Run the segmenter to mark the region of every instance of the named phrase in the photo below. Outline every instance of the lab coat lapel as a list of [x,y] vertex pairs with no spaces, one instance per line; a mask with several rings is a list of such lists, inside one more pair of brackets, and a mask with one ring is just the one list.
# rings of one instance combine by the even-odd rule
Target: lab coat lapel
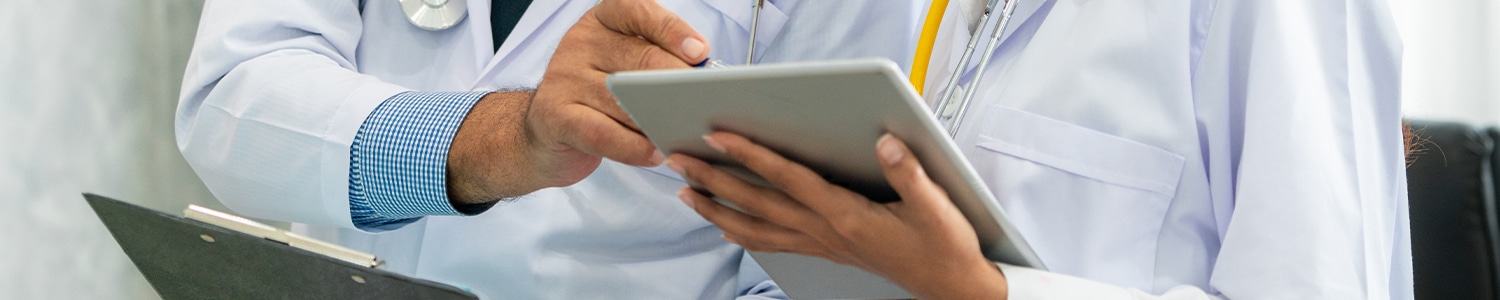
[[[1002,36],[1001,45],[1004,45],[1006,41],[1012,38],[1015,31],[1028,20],[1047,2],[1056,1],[1054,0],[1008,0],[1011,1],[1022,1],[1017,3],[1009,23]],[[992,21],[998,22],[999,11],[997,11]]]
[[[496,66],[507,57],[521,44],[535,34],[542,25],[549,19],[553,17],[568,0],[534,0],[517,24],[510,36],[505,39],[497,51],[490,56],[479,80],[474,83],[474,88],[492,81]],[[481,13],[490,11],[490,0],[470,0],[471,15],[470,19],[477,28],[472,31],[476,34],[475,38],[481,40],[491,40],[492,27],[489,22],[488,13],[484,13],[483,17],[474,16],[476,9]],[[474,43],[483,49],[478,49],[475,53],[493,53],[489,51],[493,48],[493,43]]]
[[[757,49],[766,49],[773,44],[782,31],[782,27],[789,19],[788,15],[768,0],[762,10],[756,39]],[[753,22],[754,7],[752,1],[746,0],[710,0],[706,1],[708,5],[729,18],[748,35],[749,30]],[[757,51],[757,60],[767,51]],[[810,0],[814,1],[831,1],[829,0]]]
[[[935,55],[932,59],[928,72],[927,87],[922,92],[924,97],[933,102],[948,83],[952,70],[961,67],[957,65],[966,41],[971,33],[966,26],[956,27],[949,27],[964,25],[978,20],[968,20],[969,17],[979,17],[964,14],[961,9],[951,9],[949,13],[958,12],[961,16],[957,18],[946,17],[945,21],[963,21],[956,24],[944,23],[938,44],[933,46]],[[1009,0],[1013,1],[1022,1],[1017,3],[1011,19],[1000,40],[1002,46],[1015,37],[1014,32],[1029,20],[1045,5],[1056,0]],[[998,23],[1000,14],[997,10],[988,21],[989,24],[980,24],[981,41],[969,64],[963,67],[965,76],[973,73],[977,67],[984,54],[982,50],[987,48],[988,34],[991,29],[990,25]],[[956,7],[962,3],[951,3],[950,6]],[[947,53],[942,57],[937,57],[937,53]],[[939,71],[938,66],[946,66]],[[995,51],[1001,51],[997,47]]]
[[[1010,1],[1019,1],[1013,11],[1012,16],[999,41],[1002,46],[1014,37],[1014,32],[1026,22],[1047,2],[1056,1],[1054,0],[1007,0]],[[987,24],[980,24],[981,43],[976,47],[982,47],[978,49],[991,48],[984,44],[989,40],[989,34],[993,29],[993,25],[997,25],[1001,16],[1001,10],[1003,7],[996,7]],[[972,72],[977,65],[983,55],[982,51],[976,51],[974,56],[966,72]],[[977,22],[977,20],[966,20],[969,22]],[[970,32],[965,32],[965,39]],[[966,18],[970,16],[963,16]]]
[[[476,66],[485,65],[492,60],[494,53],[488,49],[493,49],[492,43],[482,42],[490,40],[491,25],[488,16],[490,9],[490,0],[469,0],[465,3],[468,7],[468,13],[466,17],[467,26],[471,26],[469,31],[472,39],[477,42],[473,43],[474,48],[475,46],[474,57]],[[480,72],[480,78],[485,77],[484,72]]]

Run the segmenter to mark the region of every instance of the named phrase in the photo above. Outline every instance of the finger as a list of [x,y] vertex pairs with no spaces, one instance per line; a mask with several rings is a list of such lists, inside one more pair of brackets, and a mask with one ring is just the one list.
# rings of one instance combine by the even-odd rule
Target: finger
[[739,237],[738,241],[746,244],[740,244],[754,251],[787,251],[798,252],[802,251],[823,252],[819,243],[811,237],[791,229],[771,223],[759,218],[742,213],[724,206],[694,191],[690,188],[683,188],[678,191],[678,198],[707,220],[720,228],[728,235]]
[[605,73],[593,71],[584,71],[590,75],[598,75],[580,79],[587,83],[583,86],[594,91],[585,91],[578,94],[583,95],[587,95],[588,98],[578,101],[608,116],[617,122],[633,131],[640,132],[640,128],[620,105],[607,86]]
[[632,37],[639,36],[677,56],[683,62],[691,64],[703,61],[706,57],[709,49],[705,39],[685,21],[653,0],[605,0],[596,5],[591,11],[593,16],[606,28]]
[[613,73],[623,71],[686,68],[697,62],[688,62],[664,48],[649,41],[632,36],[605,33],[591,36],[590,46],[598,48],[597,54],[602,55],[601,59],[594,60],[594,67],[608,73]]
[[815,172],[798,163],[789,160],[772,151],[735,134],[720,132],[716,132],[705,136],[705,142],[745,166],[788,194],[799,203],[808,207],[818,214],[834,223],[842,222],[859,212],[871,209],[874,204],[863,197],[840,187],[830,184]]
[[634,166],[656,166],[661,164],[665,156],[653,146],[644,135],[630,129],[606,115],[592,108],[582,105],[568,105],[561,108],[556,119],[560,124],[551,127],[561,131],[556,133],[562,143],[588,154],[599,156]]
[[815,234],[830,232],[831,228],[825,222],[820,222],[822,218],[802,204],[790,199],[780,192],[755,185],[715,168],[711,165],[695,158],[680,154],[672,154],[665,164],[685,177],[687,181],[695,183],[712,194],[738,207],[746,214],[766,220],[774,224],[804,233]]
[[885,134],[876,142],[876,152],[885,176],[892,187],[901,197],[902,201],[894,204],[922,209],[923,211],[934,212],[947,207],[951,209],[952,205],[945,191],[928,177],[923,167],[910,150],[902,141],[890,134]]
[[841,256],[834,254],[826,248],[811,248],[791,249],[769,248],[765,245],[752,240],[749,238],[743,237],[728,233],[724,233],[723,237],[727,242],[738,245],[750,251],[776,253],[793,253],[822,258],[840,264],[851,265],[850,261]]

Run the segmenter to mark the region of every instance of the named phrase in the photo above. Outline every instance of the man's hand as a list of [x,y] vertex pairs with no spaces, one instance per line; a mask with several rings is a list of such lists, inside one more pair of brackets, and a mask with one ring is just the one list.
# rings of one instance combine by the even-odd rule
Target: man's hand
[[614,72],[647,69],[685,68],[706,58],[707,46],[702,37],[685,22],[652,0],[615,0],[601,2],[566,33],[551,61],[527,116],[526,124],[533,141],[541,146],[543,153],[537,157],[545,170],[555,170],[549,183],[555,186],[572,184],[586,176],[596,168],[602,157],[628,164],[642,166],[659,165],[665,157],[639,132],[638,127],[619,106],[605,85],[605,76]]
[[[477,203],[521,195],[543,188],[572,185],[592,173],[605,158],[637,166],[658,166],[665,158],[639,131],[638,127],[619,106],[605,85],[605,76],[611,73],[634,70],[684,68],[707,59],[708,46],[703,37],[684,21],[652,0],[604,0],[589,11],[564,35],[535,94],[516,92],[491,94],[477,104],[461,126],[451,147],[449,159],[449,194],[455,203]],[[524,102],[515,97],[527,97]]]

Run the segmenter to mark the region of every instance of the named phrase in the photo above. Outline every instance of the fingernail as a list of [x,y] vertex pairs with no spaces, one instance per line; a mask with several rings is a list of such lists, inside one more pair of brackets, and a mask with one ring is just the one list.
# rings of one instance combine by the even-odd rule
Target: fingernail
[[695,38],[688,38],[683,41],[681,50],[683,51],[683,54],[687,56],[690,61],[699,59],[703,56],[706,46],[703,42]]
[[665,158],[664,154],[660,151],[658,150],[653,153],[649,160],[654,165],[660,165],[664,162]]
[[679,174],[685,174],[683,167],[681,165],[670,159],[667,159],[664,163],[668,168]]
[[739,244],[737,241],[726,234],[721,234],[721,238],[730,243],[735,244]]
[[889,134],[884,134],[877,142],[877,154],[884,165],[894,165],[902,159],[904,155],[901,150],[894,137]]
[[708,135],[703,135],[702,138],[708,146],[712,148],[721,153],[725,153],[725,149],[723,145],[715,139]]
[[693,200],[688,194],[690,191],[686,188],[680,189],[677,193],[679,200],[685,205],[690,208],[694,208]]

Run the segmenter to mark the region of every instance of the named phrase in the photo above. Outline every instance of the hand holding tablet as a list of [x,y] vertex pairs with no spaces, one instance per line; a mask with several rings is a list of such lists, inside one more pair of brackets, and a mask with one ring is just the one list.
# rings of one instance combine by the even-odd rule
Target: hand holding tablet
[[[620,73],[609,77],[608,84],[621,105],[660,150],[689,155],[765,188],[774,186],[745,169],[738,161],[712,148],[702,136],[717,131],[734,133],[803,166],[823,179],[879,203],[901,199],[889,183],[875,150],[876,141],[887,132],[905,142],[933,182],[943,189],[974,230],[978,244],[987,259],[1016,265],[1042,268],[1038,259],[1005,219],[997,202],[931,115],[916,92],[910,88],[894,63],[880,59],[749,66],[721,69],[703,69]],[[827,276],[805,276],[823,270],[809,266],[806,259],[784,264],[776,262],[793,255],[752,254],[793,297],[879,297],[883,295],[853,294],[870,288],[839,289],[839,278]]]

